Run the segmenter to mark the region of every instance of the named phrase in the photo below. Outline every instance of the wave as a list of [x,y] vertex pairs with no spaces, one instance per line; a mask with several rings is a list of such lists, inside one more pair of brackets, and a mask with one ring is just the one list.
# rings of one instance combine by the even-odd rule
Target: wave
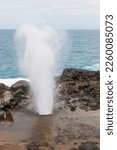
[[[0,83],[4,83],[5,85],[9,86],[9,87],[15,83],[20,80],[24,80],[29,81],[31,80],[28,78],[23,78],[19,77],[17,78],[12,78],[2,79],[1,77],[0,82]],[[82,68],[83,69],[94,71],[99,71],[100,69],[100,64],[98,63],[99,64],[95,64],[91,66],[87,66]]]
[[100,64],[98,63],[99,64],[95,64],[91,66],[87,66],[82,69],[84,69],[94,71],[99,71],[100,69]]
[[27,78],[10,78],[6,79],[0,79],[0,83],[4,83],[5,85],[9,86],[9,87],[15,83],[20,80],[22,80],[31,81]]

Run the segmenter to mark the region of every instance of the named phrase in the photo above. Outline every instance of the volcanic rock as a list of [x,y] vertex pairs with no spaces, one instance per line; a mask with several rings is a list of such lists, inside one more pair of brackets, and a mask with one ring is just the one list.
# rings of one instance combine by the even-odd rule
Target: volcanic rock
[[85,110],[96,110],[100,108],[100,72],[98,71],[90,71],[77,69],[69,68],[71,69],[66,69],[64,70],[62,75],[58,78],[57,79],[57,94],[56,99],[60,101],[65,101],[65,107],[68,108],[69,106],[70,110],[75,111],[75,109],[78,107]]
[[7,118],[6,117],[6,115],[5,111],[1,110],[0,111],[0,120],[3,119]]
[[0,110],[0,121],[2,121],[13,122],[14,120],[11,112],[7,110]]
[[60,77],[60,81],[77,81],[75,80],[82,81],[86,81],[95,80],[99,80],[100,78],[100,72],[98,71],[94,71],[84,70],[73,68],[68,68],[64,69],[64,70],[61,76]]
[[[56,92],[55,99],[59,106],[60,102],[63,101],[64,103],[64,108],[73,111],[77,110],[77,108],[83,109],[87,111],[90,110],[96,110],[100,108],[100,72],[98,71],[90,71],[71,68],[64,70],[61,76],[57,77],[56,76],[55,82],[56,80],[56,86],[55,90]],[[22,80],[21,80],[12,85],[10,88],[7,86],[1,83],[0,86],[0,108],[8,108],[23,107],[25,108],[29,103],[29,106],[32,98],[32,96],[33,94],[30,89],[30,84],[28,81]]]
[[10,88],[4,84],[2,83],[0,83],[0,109],[2,109],[6,107],[10,107],[10,103],[13,98],[13,96],[10,91]]
[[31,98],[30,85],[30,83],[29,82],[24,80],[21,80],[17,82],[10,87],[10,90],[13,96],[14,102],[13,100],[12,105],[17,106],[17,105],[22,107],[26,106],[29,102]]
[[1,83],[0,84],[0,109],[3,109],[14,108],[18,106],[18,107],[22,106],[20,107],[25,107],[29,102],[31,97],[30,92],[31,94],[30,90],[30,86],[28,81],[22,80],[20,81],[19,81],[14,84],[9,88],[9,87]]
[[96,143],[88,141],[89,142],[85,142],[81,143],[80,148],[79,146],[79,150],[99,150],[99,149],[96,145]]

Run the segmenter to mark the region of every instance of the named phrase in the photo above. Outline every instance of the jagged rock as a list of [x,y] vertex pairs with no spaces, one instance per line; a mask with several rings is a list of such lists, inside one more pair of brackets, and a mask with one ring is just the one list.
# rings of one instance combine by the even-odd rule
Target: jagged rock
[[6,107],[9,107],[10,105],[11,100],[13,99],[13,95],[11,94],[10,89],[9,87],[2,83],[0,83],[0,109],[2,109]]
[[11,112],[7,110],[0,110],[0,121],[6,121],[13,122],[13,117]]
[[9,88],[9,87],[1,83],[0,84],[0,109],[15,108],[17,106],[25,107],[29,102],[31,98],[30,85],[28,81],[22,80],[20,81],[19,81],[14,84]]
[[24,80],[21,80],[17,82],[10,87],[10,90],[13,96],[14,101],[12,103],[13,106],[22,106],[22,107],[27,105],[29,102],[31,98],[30,85],[30,83],[29,82]]
[[73,68],[68,68],[64,69],[64,70],[61,76],[60,77],[59,81],[76,81],[74,80],[83,81],[98,80],[100,79],[100,72],[98,71],[94,71],[84,70]]
[[7,118],[6,117],[6,112],[2,110],[0,110],[0,120]]
[[[60,77],[58,77],[54,80],[56,80],[56,97],[55,95],[56,102],[60,103],[60,101],[64,101],[64,108],[66,109],[70,109],[71,111],[75,111],[78,107],[85,110],[96,110],[100,108],[100,75],[99,71],[92,71],[82,70],[70,68],[71,69],[65,69]],[[29,107],[32,107],[32,103],[30,106],[30,101],[32,97],[32,94],[30,90],[30,84],[28,81],[22,80],[21,80],[12,85],[10,88],[4,85],[5,84],[0,84],[0,108],[15,108],[16,106],[20,107],[26,107],[29,103]]]
[[[60,101],[60,100],[65,101],[65,106],[69,106],[65,108],[67,108],[69,107],[71,111],[76,111],[74,110],[78,107],[85,110],[96,110],[100,108],[100,72],[98,71],[92,71],[82,70],[70,68],[71,69],[66,69],[64,70],[62,75],[58,78],[57,79],[57,94],[56,99]],[[73,102],[74,98],[76,100]]]

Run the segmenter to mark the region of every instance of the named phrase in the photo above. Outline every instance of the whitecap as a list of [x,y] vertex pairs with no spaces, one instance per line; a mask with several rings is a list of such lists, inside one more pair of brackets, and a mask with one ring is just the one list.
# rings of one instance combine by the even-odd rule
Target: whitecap
[[10,87],[12,85],[18,81],[22,80],[31,81],[27,78],[9,78],[7,79],[0,79],[0,83],[4,83],[6,85]]

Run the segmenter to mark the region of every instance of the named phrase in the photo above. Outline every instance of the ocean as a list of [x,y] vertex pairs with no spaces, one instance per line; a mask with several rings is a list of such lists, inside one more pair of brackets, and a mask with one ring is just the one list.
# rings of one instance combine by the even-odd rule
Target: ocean
[[[66,48],[67,49],[62,50],[62,54],[58,61],[57,62],[55,73],[55,75],[60,75],[65,68],[76,68],[90,70],[100,70],[100,56],[99,58],[100,50],[100,31],[98,30],[66,30],[70,42],[69,49],[67,45]],[[0,29],[0,82],[4,81],[5,82],[10,85],[14,79],[14,82],[19,79],[21,79],[25,76],[20,72],[18,65],[17,52],[14,39],[16,30],[6,29]]]

